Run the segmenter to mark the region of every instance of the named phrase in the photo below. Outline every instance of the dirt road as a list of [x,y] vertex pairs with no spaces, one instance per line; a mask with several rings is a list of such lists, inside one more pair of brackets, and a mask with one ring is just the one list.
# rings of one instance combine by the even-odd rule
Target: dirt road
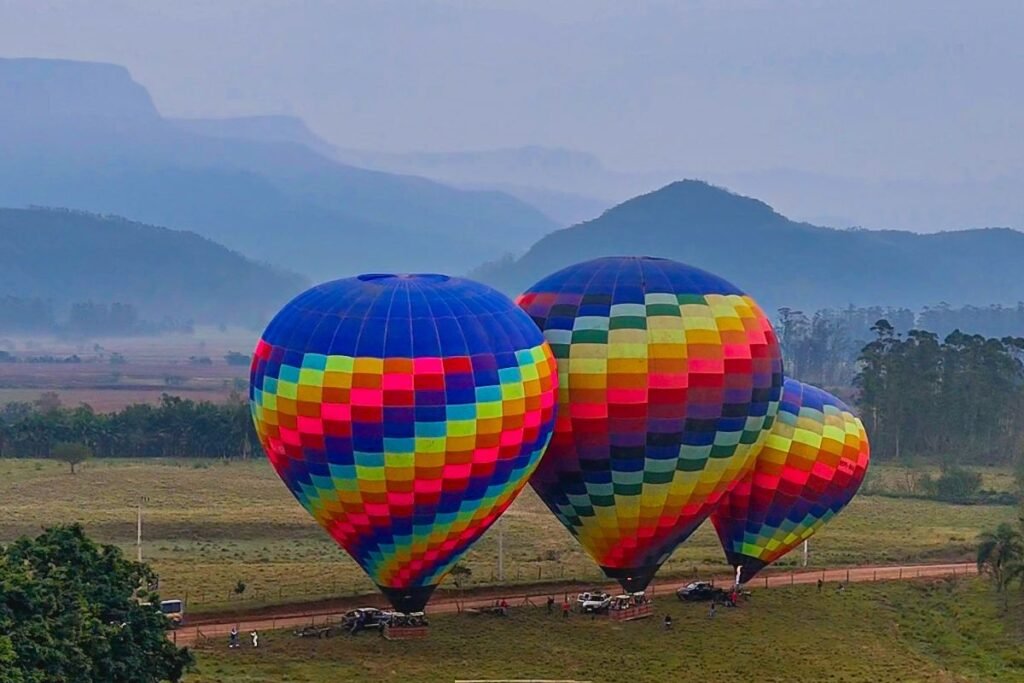
[[[859,567],[763,573],[746,585],[751,588],[764,588],[813,583],[820,579],[827,583],[899,580],[929,577],[973,575],[978,571],[972,563],[948,563],[944,564]],[[345,611],[329,610],[310,610],[303,613],[270,615],[262,616],[255,614],[242,618],[181,627],[170,635],[178,645],[190,645],[201,639],[224,638],[236,624],[240,633],[247,634],[253,630],[293,629],[314,624],[339,621]],[[428,606],[428,614],[452,613],[470,607],[491,604],[493,599],[474,594],[461,601],[448,599],[431,602]],[[551,585],[546,591],[516,594],[512,592],[503,595],[512,606],[531,604],[541,605],[548,595],[560,596],[565,590],[576,590],[579,586]],[[649,590],[655,596],[672,594],[685,580],[665,581],[653,583]],[[728,584],[733,578],[729,576],[712,577],[717,584]],[[618,585],[607,585],[608,592],[619,591]],[[489,589],[490,596],[495,592]]]

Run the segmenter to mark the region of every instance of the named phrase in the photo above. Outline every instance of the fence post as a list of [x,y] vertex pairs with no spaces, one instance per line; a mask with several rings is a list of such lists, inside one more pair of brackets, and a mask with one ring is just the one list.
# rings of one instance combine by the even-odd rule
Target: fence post
[[876,570],[874,571],[873,572],[873,581],[877,581],[877,570]]
[[846,583],[849,584],[850,582],[850,571],[848,568],[846,571]]
[[901,580],[902,580],[903,576],[903,568],[901,567],[899,568],[898,579]]
[[766,575],[764,577],[765,587],[766,589],[769,587],[769,583],[768,576]]
[[791,586],[794,585],[795,585],[795,572],[791,570]]

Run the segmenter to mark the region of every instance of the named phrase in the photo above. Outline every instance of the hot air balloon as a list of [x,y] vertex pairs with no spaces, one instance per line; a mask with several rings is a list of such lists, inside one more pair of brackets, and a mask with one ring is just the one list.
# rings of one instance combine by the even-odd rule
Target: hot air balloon
[[519,297],[518,302],[543,331],[559,364],[558,412],[552,444],[530,482],[545,503],[610,577],[618,580],[628,592],[643,590],[674,549],[701,524],[727,489],[746,472],[769,429],[777,408],[782,382],[782,360],[772,325],[753,300],[729,282],[701,270],[662,258],[602,258],[572,266],[543,279]]
[[298,501],[359,564],[400,612],[420,611],[439,582],[471,544],[499,517],[527,482],[550,439],[555,408],[556,368],[549,348],[529,317],[498,291],[467,280],[439,275],[379,275],[336,280],[307,290],[285,306],[269,324],[256,347],[251,370],[251,411],[260,440],[272,465]]
[[870,449],[864,427],[843,402],[826,392],[795,380],[786,379],[780,407],[771,431],[750,472],[724,497],[711,517],[729,563],[739,569],[739,582],[746,582],[761,569],[800,545],[848,504],[862,483],[869,463]]

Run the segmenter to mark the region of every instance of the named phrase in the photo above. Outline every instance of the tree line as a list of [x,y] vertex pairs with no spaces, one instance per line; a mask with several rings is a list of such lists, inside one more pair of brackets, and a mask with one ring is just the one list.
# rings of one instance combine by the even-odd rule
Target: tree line
[[193,320],[178,321],[167,318],[156,321],[143,319],[136,306],[130,303],[115,302],[107,303],[88,301],[73,302],[64,312],[58,312],[52,302],[44,299],[9,296],[0,296],[0,333],[51,334],[66,336],[123,336],[155,334],[173,332],[192,332],[194,328]]
[[878,458],[925,459],[947,463],[1009,464],[1015,461],[1024,444],[1024,341],[1019,337],[992,338],[955,331],[942,339],[934,332],[914,330],[902,335],[884,318],[871,327],[875,337],[861,351],[854,383],[859,392],[858,407],[871,439],[873,456]]
[[928,330],[943,339],[957,331],[968,330],[975,334],[998,338],[1024,336],[1024,302],[1012,307],[995,305],[986,307],[966,306],[955,308],[945,303],[916,312],[906,308],[858,307],[819,310],[809,315],[800,310],[780,308],[776,321],[776,328],[785,358],[787,375],[823,387],[849,387],[857,373],[861,349],[875,338],[873,327],[878,320],[885,320],[898,333],[906,334],[913,330]]
[[[941,463],[1013,463],[1024,448],[1024,339],[1016,337],[995,338],[955,331],[941,339],[935,332],[912,329],[904,335],[884,317],[869,327],[871,338],[840,368],[850,379],[840,382],[838,360],[831,366],[824,361],[840,357],[851,337],[842,337],[835,329],[854,329],[851,324],[874,309],[851,309],[842,318],[821,314],[806,322],[799,312],[787,312],[779,327],[787,362],[787,373],[826,387],[853,386],[854,402],[870,434],[874,457],[882,459],[921,459]],[[59,444],[82,444],[97,457],[246,457],[259,449],[245,397],[237,393],[221,404],[164,395],[158,405],[136,404],[112,413],[98,413],[88,406],[63,407],[56,395],[48,394],[33,403],[12,403],[0,408],[0,457],[51,457]],[[228,360],[243,363],[248,357],[236,352]],[[793,340],[809,339],[806,349]]]
[[0,409],[0,457],[55,457],[68,444],[82,444],[96,457],[164,457],[243,458],[252,454],[258,445],[247,402],[242,396],[235,394],[225,403],[199,402],[165,394],[157,405],[134,404],[116,412],[98,413],[86,404],[71,408],[62,406],[54,395],[44,395],[39,401],[11,403]]

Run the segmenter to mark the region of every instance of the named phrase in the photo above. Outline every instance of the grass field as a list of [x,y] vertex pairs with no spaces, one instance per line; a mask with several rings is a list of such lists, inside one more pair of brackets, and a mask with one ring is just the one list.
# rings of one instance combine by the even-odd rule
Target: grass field
[[[198,670],[187,678],[188,683],[256,683],[284,681],[316,683],[357,680],[433,682],[480,678],[571,678],[596,683],[682,681],[834,682],[839,683],[893,681],[986,682],[1024,680],[1024,658],[1017,605],[1004,617],[995,594],[985,582],[977,579],[854,584],[841,595],[830,588],[819,595],[813,585],[761,590],[737,610],[720,609],[712,621],[705,606],[666,599],[656,603],[657,618],[620,625],[576,615],[565,620],[538,607],[512,609],[508,618],[444,614],[433,620],[428,641],[387,642],[372,634],[321,640],[297,638],[287,632],[263,633],[258,651],[248,647],[230,651],[220,639],[198,646]],[[674,629],[663,631],[660,619],[666,613],[673,615]]]
[[[160,572],[162,596],[187,598],[191,610],[217,610],[239,605],[232,591],[238,581],[247,583],[241,598],[251,605],[373,592],[373,586],[358,567],[325,535],[287,491],[263,458],[247,462],[146,461],[104,460],[86,463],[78,475],[70,475],[66,466],[46,461],[0,460],[0,542],[58,523],[81,522],[95,539],[120,544],[134,557],[137,497],[145,495],[143,556]],[[1007,506],[957,506],[928,501],[862,496],[811,541],[811,566],[971,559],[978,532],[1017,517],[1017,509]],[[600,573],[528,487],[505,516],[506,577],[509,582],[565,579],[596,580]],[[706,524],[677,551],[658,576],[666,578],[727,570],[711,525]],[[470,550],[465,561],[474,573],[470,584],[488,584],[495,578],[496,534],[493,528]],[[796,553],[779,564],[793,566],[799,559]]]
[[[915,481],[925,473],[935,478],[941,475],[941,467],[922,464],[914,467],[888,465],[880,467],[873,466],[869,471],[869,477],[865,484],[865,490],[872,490],[898,494],[915,493]],[[1011,492],[1016,490],[1017,484],[1015,476],[1011,468],[1001,467],[979,467],[974,469],[981,474],[981,489],[999,492]]]

